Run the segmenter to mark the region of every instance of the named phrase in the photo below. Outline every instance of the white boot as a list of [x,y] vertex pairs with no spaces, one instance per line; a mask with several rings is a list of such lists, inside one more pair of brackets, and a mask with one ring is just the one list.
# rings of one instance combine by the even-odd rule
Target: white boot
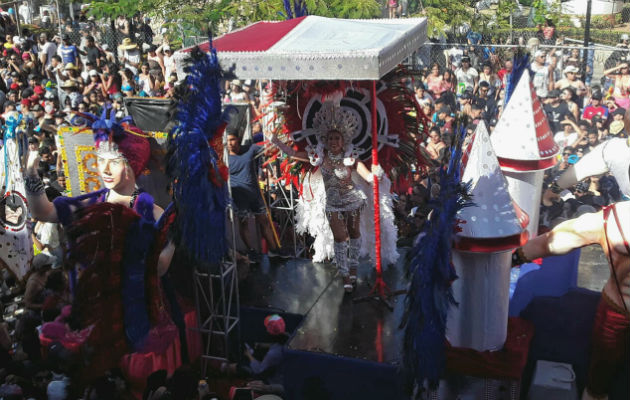
[[361,242],[361,238],[352,239],[352,237],[349,241],[348,259],[349,275],[350,279],[353,284],[357,281],[357,271],[359,264],[359,257]]
[[334,242],[335,262],[342,276],[344,284],[344,290],[349,293],[352,292],[353,288],[352,282],[350,281],[348,265],[348,241],[344,241],[342,242]]

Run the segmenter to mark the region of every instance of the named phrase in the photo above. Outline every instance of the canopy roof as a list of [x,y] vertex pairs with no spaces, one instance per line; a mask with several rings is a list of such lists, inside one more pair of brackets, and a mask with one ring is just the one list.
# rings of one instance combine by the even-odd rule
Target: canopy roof
[[[316,16],[305,17],[276,22],[258,22],[241,29],[222,36],[213,41],[213,45],[217,50],[219,61],[224,69],[230,69],[233,65],[235,75],[241,79],[312,80],[377,80],[386,74],[425,43],[427,39],[426,28],[426,18],[357,20],[327,18]],[[182,58],[191,48],[180,50],[178,58]],[[199,46],[205,51],[209,51],[209,43],[205,42]]]

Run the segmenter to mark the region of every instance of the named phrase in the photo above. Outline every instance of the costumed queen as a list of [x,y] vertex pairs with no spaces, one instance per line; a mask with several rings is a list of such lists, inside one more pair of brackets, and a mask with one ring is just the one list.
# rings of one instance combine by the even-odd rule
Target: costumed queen
[[113,117],[109,121],[104,113],[103,117],[92,124],[95,140],[98,172],[104,184],[104,189],[74,198],[56,198],[53,204],[47,200],[42,182],[37,174],[39,156],[31,151],[27,163],[26,192],[32,216],[38,220],[48,222],[59,222],[64,226],[68,239],[67,261],[74,298],[69,327],[82,333],[89,364],[82,376],[85,380],[104,374],[107,369],[119,366],[123,355],[130,353],[162,353],[172,346],[178,333],[168,314],[166,305],[160,292],[159,278],[167,271],[174,251],[174,245],[166,239],[165,221],[169,219],[162,209],[153,203],[152,197],[136,187],[136,178],[145,167],[150,157],[150,149],[147,137],[138,129],[130,125],[117,123]]
[[[292,158],[310,163],[316,170],[311,173],[320,171],[324,189],[324,196],[317,196],[321,193],[316,187],[320,177],[313,175],[304,185],[311,185],[304,190],[313,193],[313,199],[309,200],[311,209],[301,213],[298,209],[298,224],[303,224],[306,218],[311,219],[309,231],[314,236],[326,236],[327,224],[332,232],[335,262],[342,277],[345,292],[351,293],[357,280],[357,271],[361,246],[361,214],[367,203],[367,196],[360,186],[366,184],[358,181],[355,171],[363,181],[373,184],[373,174],[379,178],[384,174],[379,165],[371,172],[358,158],[352,144],[352,139],[357,130],[358,122],[353,114],[330,101],[326,101],[314,117],[312,133],[317,139],[317,144],[307,146],[305,152],[296,150],[281,141],[275,133],[270,142]],[[314,210],[321,204],[320,210]]]

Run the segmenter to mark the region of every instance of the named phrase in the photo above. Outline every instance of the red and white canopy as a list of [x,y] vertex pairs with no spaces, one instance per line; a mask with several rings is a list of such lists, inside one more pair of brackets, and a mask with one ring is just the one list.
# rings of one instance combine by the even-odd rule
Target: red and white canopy
[[[317,16],[308,16],[279,22],[258,22],[241,29],[222,36],[213,41],[213,45],[217,50],[219,61],[224,69],[230,69],[233,65],[235,75],[241,79],[312,80],[378,80],[424,44],[427,39],[427,18],[356,20],[325,18]],[[176,60],[184,57],[192,48],[181,49],[176,56]],[[210,48],[207,42],[199,46],[206,51]]]

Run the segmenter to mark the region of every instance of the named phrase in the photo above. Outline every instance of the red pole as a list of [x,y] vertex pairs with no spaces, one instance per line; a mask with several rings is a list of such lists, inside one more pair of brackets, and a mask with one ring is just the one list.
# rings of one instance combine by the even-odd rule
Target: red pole
[[[374,289],[378,292],[380,296],[384,296],[385,285],[382,276],[381,251],[380,228],[380,214],[379,191],[379,181],[377,177],[373,175],[373,191],[374,223],[376,254],[375,252],[376,264],[376,280]],[[377,82],[373,80],[372,85],[372,148],[372,165],[374,166],[378,165],[378,138],[377,115],[377,101],[376,86]]]

